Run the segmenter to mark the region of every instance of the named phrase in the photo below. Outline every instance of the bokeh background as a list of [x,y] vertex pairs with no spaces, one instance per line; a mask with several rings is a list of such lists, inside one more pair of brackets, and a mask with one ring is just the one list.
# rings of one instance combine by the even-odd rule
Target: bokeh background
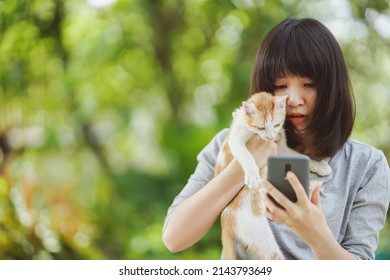
[[[197,154],[220,129],[229,126],[232,111],[247,97],[250,73],[258,46],[266,32],[286,17],[315,17],[329,27],[341,45],[349,68],[357,104],[357,121],[352,137],[381,149],[390,159],[390,1],[342,0],[338,1],[252,0],[86,0],[2,0],[0,7],[0,259],[218,259],[220,255],[220,235],[218,222],[198,244],[180,253],[172,254],[164,246],[161,240],[162,225],[168,207],[195,168]],[[390,259],[390,218],[381,233],[377,259]]]

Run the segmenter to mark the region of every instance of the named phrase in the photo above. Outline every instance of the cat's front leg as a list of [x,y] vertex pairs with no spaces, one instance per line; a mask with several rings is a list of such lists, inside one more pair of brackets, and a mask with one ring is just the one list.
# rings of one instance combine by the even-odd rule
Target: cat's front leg
[[259,170],[254,159],[250,153],[245,147],[243,150],[239,151],[239,155],[236,157],[238,161],[241,165],[244,171],[245,177],[244,182],[250,189],[254,189],[260,186],[260,179]]
[[259,169],[256,164],[256,162],[252,155],[248,150],[245,144],[247,139],[238,141],[232,137],[229,142],[230,149],[233,155],[242,167],[245,175],[244,182],[249,188],[253,189],[258,187],[260,183]]
[[244,169],[245,175],[245,185],[247,185],[250,189],[254,189],[260,186],[260,179],[259,170],[256,165],[252,165],[250,166],[245,171],[245,167]]

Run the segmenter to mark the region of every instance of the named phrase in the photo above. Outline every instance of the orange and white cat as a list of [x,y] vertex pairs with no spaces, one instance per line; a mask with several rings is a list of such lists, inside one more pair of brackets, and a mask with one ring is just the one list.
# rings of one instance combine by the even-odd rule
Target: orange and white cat
[[[230,162],[234,157],[243,168],[245,176],[245,185],[231,202],[226,206],[221,215],[222,237],[223,250],[222,259],[237,259],[236,245],[246,249],[251,257],[258,259],[283,259],[282,253],[274,237],[265,214],[265,193],[260,184],[266,173],[265,168],[259,170],[253,157],[246,147],[247,140],[259,136],[264,141],[274,141],[279,133],[278,154],[299,154],[287,146],[283,125],[286,114],[286,104],[287,96],[273,96],[265,91],[253,95],[238,108],[233,114],[233,121],[228,135],[224,142],[218,155],[215,170],[215,175],[219,174]],[[322,176],[330,174],[331,170],[326,161],[310,161],[310,170]]]

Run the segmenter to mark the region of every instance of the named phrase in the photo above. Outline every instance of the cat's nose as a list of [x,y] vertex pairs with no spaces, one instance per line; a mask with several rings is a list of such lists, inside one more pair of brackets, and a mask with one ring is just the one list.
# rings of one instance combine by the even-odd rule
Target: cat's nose
[[272,141],[270,140],[275,140],[276,136],[276,134],[272,134],[267,136],[267,140]]

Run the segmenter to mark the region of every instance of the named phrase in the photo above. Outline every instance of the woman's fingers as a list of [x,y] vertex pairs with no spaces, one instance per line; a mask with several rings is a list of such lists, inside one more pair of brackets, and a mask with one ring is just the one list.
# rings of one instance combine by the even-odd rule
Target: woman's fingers
[[[264,180],[262,183],[262,184],[266,189],[269,195],[271,195],[274,199],[277,202],[286,209],[287,209],[291,206],[292,202],[282,193],[269,182],[270,181]],[[281,209],[281,208],[275,205],[277,208]],[[273,205],[275,204],[273,203],[272,203]]]
[[261,137],[255,136],[248,141],[246,145],[248,149],[255,159],[256,163],[259,168],[261,168],[266,165],[267,160],[270,155],[274,155],[277,154],[277,145],[275,142],[271,141],[265,141],[260,138]]
[[267,195],[266,198],[266,206],[267,204],[266,211],[266,216],[270,219],[278,223],[284,224],[282,223],[286,222],[284,220],[285,210],[275,205],[273,201]]
[[316,205],[319,206],[320,206],[320,190],[322,183],[323,182],[317,182],[312,186],[309,197],[311,202]]
[[287,179],[294,190],[294,191],[297,197],[297,200],[302,202],[308,199],[307,195],[302,185],[297,177],[293,172],[289,171],[286,175],[286,181]]
[[[263,184],[269,194],[282,206],[289,212],[295,204],[292,202],[282,193],[268,181],[264,179]],[[287,179],[294,190],[297,198],[297,203],[308,203],[309,199],[302,185],[297,177],[293,172],[289,171],[286,175],[286,181]],[[319,187],[321,184],[317,187],[318,184],[314,185],[311,193],[310,200],[313,198],[314,200],[313,204],[319,204]]]

